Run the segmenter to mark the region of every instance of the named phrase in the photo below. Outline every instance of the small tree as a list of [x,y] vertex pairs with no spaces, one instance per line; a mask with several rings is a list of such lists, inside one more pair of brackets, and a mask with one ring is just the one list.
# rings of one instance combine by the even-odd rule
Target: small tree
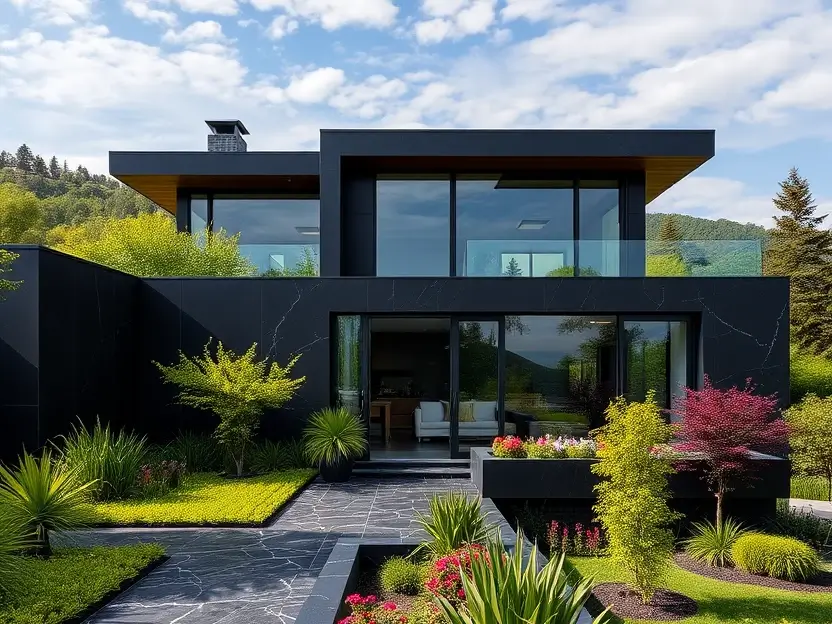
[[176,399],[181,404],[213,412],[221,419],[215,433],[219,443],[227,448],[235,463],[238,477],[243,474],[245,451],[257,429],[264,409],[278,409],[292,398],[295,392],[305,382],[305,377],[293,379],[288,376],[300,355],[294,356],[285,367],[281,367],[277,362],[255,361],[256,342],[242,355],[238,356],[223,347],[221,341],[217,345],[216,358],[209,350],[210,340],[202,355],[189,358],[180,352],[178,364],[167,366],[154,362],[161,372],[165,382],[178,385],[181,389]]
[[522,276],[522,271],[515,257],[511,257],[505,271],[502,275],[511,277]]
[[644,403],[628,402],[621,396],[611,403],[606,412],[608,424],[600,429],[598,435],[600,461],[592,466],[592,471],[603,479],[596,489],[599,498],[594,509],[608,536],[608,551],[613,561],[627,571],[632,585],[645,603],[649,601],[666,574],[674,548],[674,539],[670,526],[679,515],[668,507],[669,494],[668,477],[674,470],[670,459],[654,452],[657,445],[666,444],[672,437],[672,428],[665,421],[651,390]]
[[823,477],[827,483],[827,500],[832,501],[832,397],[820,398],[814,394],[809,394],[799,403],[786,411],[786,420],[789,427],[789,438],[791,449],[791,458],[796,469],[806,475]]
[[[10,271],[12,262],[17,259],[19,255],[0,248],[0,274]],[[0,300],[2,300],[4,291],[12,291],[17,289],[22,282],[0,278]]]
[[743,388],[733,387],[725,390],[714,388],[706,375],[703,390],[685,389],[684,395],[676,399],[673,407],[682,420],[678,430],[679,441],[675,446],[677,450],[695,454],[696,462],[680,461],[680,467],[690,469],[701,469],[703,463],[708,482],[716,497],[716,526],[722,526],[724,494],[729,491],[734,480],[741,475],[749,474],[754,465],[750,451],[770,452],[780,450],[785,447],[788,428],[783,420],[774,416],[778,398],[774,395],[753,395],[755,388],[749,378]]

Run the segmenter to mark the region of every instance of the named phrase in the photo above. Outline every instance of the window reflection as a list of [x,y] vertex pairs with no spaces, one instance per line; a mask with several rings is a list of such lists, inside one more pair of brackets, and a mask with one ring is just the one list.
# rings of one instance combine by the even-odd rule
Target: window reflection
[[208,200],[206,195],[193,195],[190,200],[190,232],[195,233],[205,231],[208,221]]
[[573,237],[573,183],[569,181],[557,181],[513,180],[497,176],[460,176],[456,181],[457,275],[475,276],[543,277],[559,271],[573,263],[574,248]]
[[381,177],[377,180],[377,191],[376,275],[381,276],[448,276],[450,272],[450,177],[422,177],[403,179],[389,179]]
[[614,181],[581,181],[579,187],[579,257],[580,275],[619,276],[619,200],[618,183]]
[[660,407],[667,408],[671,407],[674,398],[681,395],[687,383],[687,323],[683,321],[626,321],[624,325],[626,340],[626,362],[625,397],[632,401],[644,401],[649,391],[654,390],[656,400]]

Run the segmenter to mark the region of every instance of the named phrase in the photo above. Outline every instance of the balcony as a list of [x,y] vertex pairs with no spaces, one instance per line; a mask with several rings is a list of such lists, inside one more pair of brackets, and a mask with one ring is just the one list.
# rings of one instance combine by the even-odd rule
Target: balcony
[[520,277],[751,277],[762,275],[762,240],[693,240],[668,242],[637,240],[467,240],[462,275],[473,277],[492,277],[497,276]]

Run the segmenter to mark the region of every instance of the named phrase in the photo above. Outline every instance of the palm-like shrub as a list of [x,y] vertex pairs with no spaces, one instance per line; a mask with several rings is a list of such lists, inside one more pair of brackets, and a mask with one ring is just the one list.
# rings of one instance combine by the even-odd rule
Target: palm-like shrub
[[220,470],[222,466],[222,454],[215,439],[209,435],[186,431],[179,433],[175,439],[165,449],[166,458],[183,462],[187,471],[191,473],[202,472],[214,472]]
[[420,549],[425,547],[433,556],[442,556],[467,545],[485,543],[496,530],[487,523],[488,515],[481,512],[481,499],[469,497],[464,493],[451,491],[446,494],[433,496],[429,501],[427,514],[417,513],[416,518],[418,524],[428,535],[430,539],[420,545]]
[[238,476],[242,476],[246,451],[259,425],[264,410],[280,408],[293,397],[296,391],[305,382],[305,377],[292,379],[289,375],[300,356],[294,356],[285,367],[275,362],[270,363],[266,360],[256,361],[256,342],[245,353],[239,356],[223,347],[221,341],[217,345],[216,357],[209,351],[210,341],[204,348],[203,355],[190,358],[180,351],[178,364],[167,366],[154,362],[162,374],[164,381],[181,387],[177,399],[180,404],[215,413],[220,419],[215,435],[221,445],[225,447],[233,458]]
[[[584,579],[571,586],[563,566],[565,557],[553,558],[538,572],[537,551],[533,546],[528,557],[524,557],[524,538],[520,531],[512,554],[507,554],[499,538],[489,542],[485,555],[471,558],[469,573],[460,573],[464,593],[463,608],[458,609],[442,596],[435,596],[434,600],[446,622],[453,624],[576,624],[591,593],[591,582]],[[593,620],[595,624],[609,622],[608,609]]]
[[735,540],[732,549],[732,558],[736,567],[752,574],[759,574],[791,581],[805,581],[818,572],[818,556],[815,550],[808,545],[796,539],[753,532],[749,532]]
[[53,462],[50,450],[45,450],[39,459],[25,452],[17,467],[12,469],[0,465],[0,512],[5,520],[15,526],[25,527],[25,532],[33,534],[34,538],[31,550],[37,556],[47,557],[51,555],[49,532],[69,530],[82,526],[85,518],[82,506],[85,500],[87,491],[95,483],[79,479],[78,473],[61,462]]
[[290,439],[282,442],[282,446],[285,460],[285,468],[307,468],[314,467],[307,454],[303,439]]
[[741,524],[727,517],[720,525],[715,525],[709,522],[694,523],[692,535],[684,543],[685,552],[692,558],[712,566],[724,566],[732,564],[731,550],[735,541],[746,532]]
[[61,461],[84,483],[92,483],[87,493],[94,499],[101,501],[126,498],[135,491],[140,468],[146,460],[147,448],[146,437],[122,430],[115,434],[107,423],[104,427],[98,419],[93,429],[89,429],[82,423],[78,426],[73,426],[72,434],[62,437],[62,444],[57,446],[61,454]]
[[274,442],[270,440],[263,440],[254,447],[251,453],[250,467],[253,472],[260,474],[271,472],[287,467],[287,459],[284,446],[281,442]]
[[348,410],[342,407],[328,407],[312,414],[303,434],[304,447],[309,461],[316,465],[328,464],[333,465],[343,461],[353,460],[361,456],[367,447],[366,428],[356,416]]

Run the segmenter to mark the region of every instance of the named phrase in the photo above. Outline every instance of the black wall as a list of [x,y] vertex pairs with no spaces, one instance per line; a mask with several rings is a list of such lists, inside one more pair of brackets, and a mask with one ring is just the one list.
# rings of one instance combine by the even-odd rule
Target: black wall
[[163,386],[151,360],[173,363],[180,348],[188,355],[198,354],[211,336],[230,348],[240,351],[257,341],[260,354],[285,362],[296,352],[301,355],[294,372],[307,378],[295,399],[281,411],[264,416],[263,431],[272,438],[298,434],[308,413],[330,403],[330,330],[336,314],[499,314],[570,313],[691,314],[700,321],[701,368],[720,386],[741,384],[751,376],[763,392],[777,392],[787,402],[789,385],[788,280],[777,278],[550,278],[536,279],[472,278],[309,278],[287,279],[241,278],[162,278],[141,280],[46,249],[20,247],[12,278],[25,280],[23,286],[0,303],[0,394],[4,457],[18,450],[22,441],[31,447],[68,428],[77,415],[90,420],[96,416],[128,424],[157,438],[171,438],[179,428],[213,428],[213,416],[174,405],[174,389]]

